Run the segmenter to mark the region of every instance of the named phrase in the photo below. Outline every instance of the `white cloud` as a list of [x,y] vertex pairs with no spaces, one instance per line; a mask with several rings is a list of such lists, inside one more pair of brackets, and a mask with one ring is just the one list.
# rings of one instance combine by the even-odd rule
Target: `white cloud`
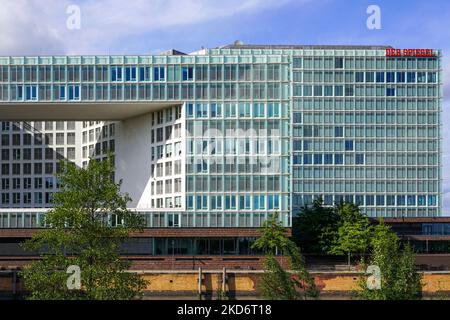
[[[121,42],[126,44],[127,37],[138,37],[146,33],[172,27],[180,27],[216,20],[219,24],[221,19],[256,12],[283,5],[292,0],[183,0],[83,0],[76,1],[62,0],[0,0],[1,9],[0,14],[0,54],[77,54],[104,53],[117,47]],[[68,17],[66,10],[70,4],[78,4],[81,9],[81,30],[68,30],[65,25]]]

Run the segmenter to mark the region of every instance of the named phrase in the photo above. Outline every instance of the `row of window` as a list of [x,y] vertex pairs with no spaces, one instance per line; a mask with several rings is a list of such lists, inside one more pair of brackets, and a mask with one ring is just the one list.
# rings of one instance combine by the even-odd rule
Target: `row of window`
[[181,81],[271,81],[287,80],[287,65],[283,66],[279,64],[219,64],[215,65],[186,65],[180,66],[176,65],[140,66],[124,66],[120,65],[106,66],[63,66],[59,65],[51,66],[0,66],[0,82],[109,82],[107,81],[116,82]]
[[387,167],[368,167],[364,168],[353,166],[355,167],[313,167],[315,168],[307,167],[294,167],[292,177],[298,179],[347,179],[390,179],[388,180],[397,179],[419,179],[423,181],[427,179],[435,179],[439,178],[439,168],[411,167],[401,167],[397,168]]
[[389,141],[381,140],[355,140],[353,148],[352,146],[350,140],[321,140],[318,139],[314,140],[294,140],[292,152],[305,151],[360,151],[371,152],[375,151],[382,152],[413,152],[417,151],[422,152],[439,152],[439,142],[434,139],[430,140],[387,140]]
[[32,178],[1,178],[1,190],[18,190],[43,189],[45,186],[45,189],[50,189],[59,188],[58,178],[54,177],[36,177]]
[[439,94],[439,86],[400,86],[392,87],[380,86],[336,85],[293,85],[293,96],[296,97],[334,97],[349,97],[353,96],[362,97],[371,97],[375,96],[382,97],[437,97]]
[[178,196],[176,197],[171,197],[159,198],[151,199],[151,208],[154,209],[164,209],[181,208],[182,206],[182,197]]
[[[23,161],[32,160],[43,160],[43,149],[39,148],[32,149],[30,148],[23,148],[19,149],[1,149],[1,161],[16,161],[25,160]],[[75,147],[64,148],[60,148],[58,147],[54,149],[49,148],[45,149],[45,160],[52,160],[56,157],[57,160],[68,158],[71,160],[75,159]]]
[[439,192],[439,187],[440,183],[438,179],[421,181],[413,180],[391,181],[381,180],[377,181],[368,179],[359,181],[349,180],[345,180],[340,179],[333,182],[317,180],[310,180],[294,181],[293,188],[293,193],[316,193],[320,192],[333,193],[342,193],[344,192],[352,194],[357,193],[364,193],[368,194],[377,192],[378,193],[384,193],[384,192],[401,194],[407,192],[416,193],[422,193],[426,194]]
[[1,205],[29,205],[33,204],[35,205],[44,204],[51,205],[54,193],[50,192],[44,192],[46,193],[38,192],[26,192],[22,193],[1,193]]
[[44,133],[46,134],[38,133],[31,134],[27,133],[1,134],[1,146],[33,146],[52,145],[75,145],[75,132],[67,132],[65,133]]
[[320,123],[328,124],[334,123],[357,124],[434,124],[438,124],[439,114],[434,111],[422,112],[411,111],[407,112],[398,111],[396,112],[344,112],[329,112],[293,112],[293,124],[322,124]]
[[293,67],[297,69],[303,68],[304,69],[382,69],[435,69],[439,67],[438,62],[438,58],[415,58],[411,57],[405,58],[389,58],[359,57],[307,57],[303,58],[299,57],[293,57]]
[[[322,199],[325,205],[330,206],[343,201],[354,203],[361,206],[436,206],[438,198],[436,195],[370,195],[329,195],[323,195]],[[298,207],[312,203],[313,196],[304,195],[302,196],[294,195],[293,200],[293,206]]]
[[268,194],[266,195],[240,195],[242,196],[231,195],[199,196],[187,196],[186,201],[187,210],[261,210],[276,210],[281,208],[280,201],[280,195],[274,194]]
[[293,81],[301,83],[345,83],[349,84],[354,83],[437,83],[438,79],[438,75],[437,72],[394,72],[390,71],[386,72],[321,72],[323,71],[306,72],[294,71],[293,76]]
[[400,166],[405,165],[429,165],[431,166],[438,165],[440,157],[438,153],[432,154],[427,153],[417,154],[406,154],[402,153],[394,154],[380,154],[376,153],[370,154],[359,154],[361,153],[351,154],[336,153],[332,154],[313,154],[293,155],[293,165],[351,165],[390,165],[394,166],[396,165]]
[[287,177],[283,177],[271,175],[264,176],[256,175],[241,175],[237,176],[233,175],[227,176],[214,175],[204,176],[193,176],[189,175],[186,180],[186,192],[233,192],[238,191],[259,192],[263,191],[276,192],[278,191],[287,192],[287,187],[288,181]]
[[109,152],[114,153],[115,151],[115,140],[110,140],[108,141],[104,141],[89,145],[90,146],[84,146],[82,149],[82,157],[85,158],[89,158],[95,156],[107,155]]
[[15,122],[1,121],[1,131],[18,131],[27,130],[32,132],[45,130],[46,131],[51,131],[55,130],[58,131],[71,130],[75,130],[75,121],[71,121],[63,122],[60,121],[56,122],[52,121],[40,122],[36,121],[32,124],[28,122]]
[[430,110],[437,111],[440,105],[439,100],[428,98],[380,98],[375,99],[368,97],[363,98],[330,98],[322,99],[318,98],[310,99],[312,98],[293,99],[293,107],[294,111],[308,111],[313,110],[320,111],[324,110],[327,111],[346,110],[350,111],[354,110],[359,111],[371,111],[375,110],[380,111],[386,111],[421,110]]
[[316,138],[329,138],[333,137],[338,138],[360,137],[399,138],[435,138],[439,137],[439,125],[427,126],[423,125],[393,126],[371,126],[359,127],[349,126],[344,128],[343,126],[323,126],[317,125],[315,126],[309,125],[303,126],[293,126],[293,137]]
[[[3,163],[1,165],[1,171],[0,171],[3,176],[10,175],[39,175],[44,173],[47,174],[54,174],[60,171],[60,162],[52,163],[54,162],[48,163],[50,162],[44,163]],[[76,157],[72,157],[74,158],[69,160],[72,160]],[[61,158],[62,160],[62,155]]]
[[269,102],[268,104],[262,103],[238,103],[240,104],[227,103],[223,105],[219,103],[203,104],[199,103],[195,104],[191,103],[187,103],[187,118],[237,118],[235,117],[244,118],[273,118],[286,117],[288,112],[288,107],[286,105],[275,102]]
[[190,100],[194,99],[201,100],[220,100],[255,99],[259,100],[272,99],[290,99],[290,90],[288,84],[272,83],[260,83],[248,84],[242,83],[238,85],[233,83],[232,84],[218,84],[119,84],[75,85],[77,84],[61,85],[0,85],[0,101],[107,101],[111,100],[115,101],[156,100]]

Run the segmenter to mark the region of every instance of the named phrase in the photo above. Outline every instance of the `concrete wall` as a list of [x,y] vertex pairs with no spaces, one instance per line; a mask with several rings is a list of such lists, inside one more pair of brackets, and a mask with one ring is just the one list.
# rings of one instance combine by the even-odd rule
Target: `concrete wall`
[[116,179],[123,179],[122,192],[128,192],[133,201],[128,205],[133,208],[150,208],[151,190],[151,140],[151,113],[122,121],[118,126],[117,130],[116,151]]
[[[148,283],[146,290],[146,296],[151,299],[172,298],[187,298],[194,299],[198,298],[199,288],[199,271],[137,271]],[[353,272],[311,272],[314,278],[321,295],[322,299],[333,298],[347,299],[351,297],[355,290],[359,290],[357,284],[359,273]],[[226,290],[230,298],[258,298],[259,294],[257,290],[262,271],[226,271]],[[450,295],[450,272],[425,272],[423,275],[423,292],[424,296],[438,295]],[[216,298],[218,293],[222,288],[223,270],[202,272],[202,283],[201,288],[203,296],[207,298]],[[13,287],[12,274],[3,273],[0,277],[0,293],[12,295]],[[23,292],[23,283],[21,279],[17,279],[15,291],[18,293]]]

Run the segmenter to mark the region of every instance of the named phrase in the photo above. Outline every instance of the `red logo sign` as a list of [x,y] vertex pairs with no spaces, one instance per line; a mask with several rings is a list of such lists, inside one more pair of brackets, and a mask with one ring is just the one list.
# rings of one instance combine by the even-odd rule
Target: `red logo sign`
[[386,51],[386,57],[434,57],[435,53],[433,49],[393,49],[387,48]]

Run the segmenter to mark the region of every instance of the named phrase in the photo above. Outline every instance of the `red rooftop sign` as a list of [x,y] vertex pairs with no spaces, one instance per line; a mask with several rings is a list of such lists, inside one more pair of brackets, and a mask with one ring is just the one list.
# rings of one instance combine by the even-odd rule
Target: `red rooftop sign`
[[387,48],[386,51],[386,57],[431,57],[435,56],[435,52],[431,49],[393,49]]

